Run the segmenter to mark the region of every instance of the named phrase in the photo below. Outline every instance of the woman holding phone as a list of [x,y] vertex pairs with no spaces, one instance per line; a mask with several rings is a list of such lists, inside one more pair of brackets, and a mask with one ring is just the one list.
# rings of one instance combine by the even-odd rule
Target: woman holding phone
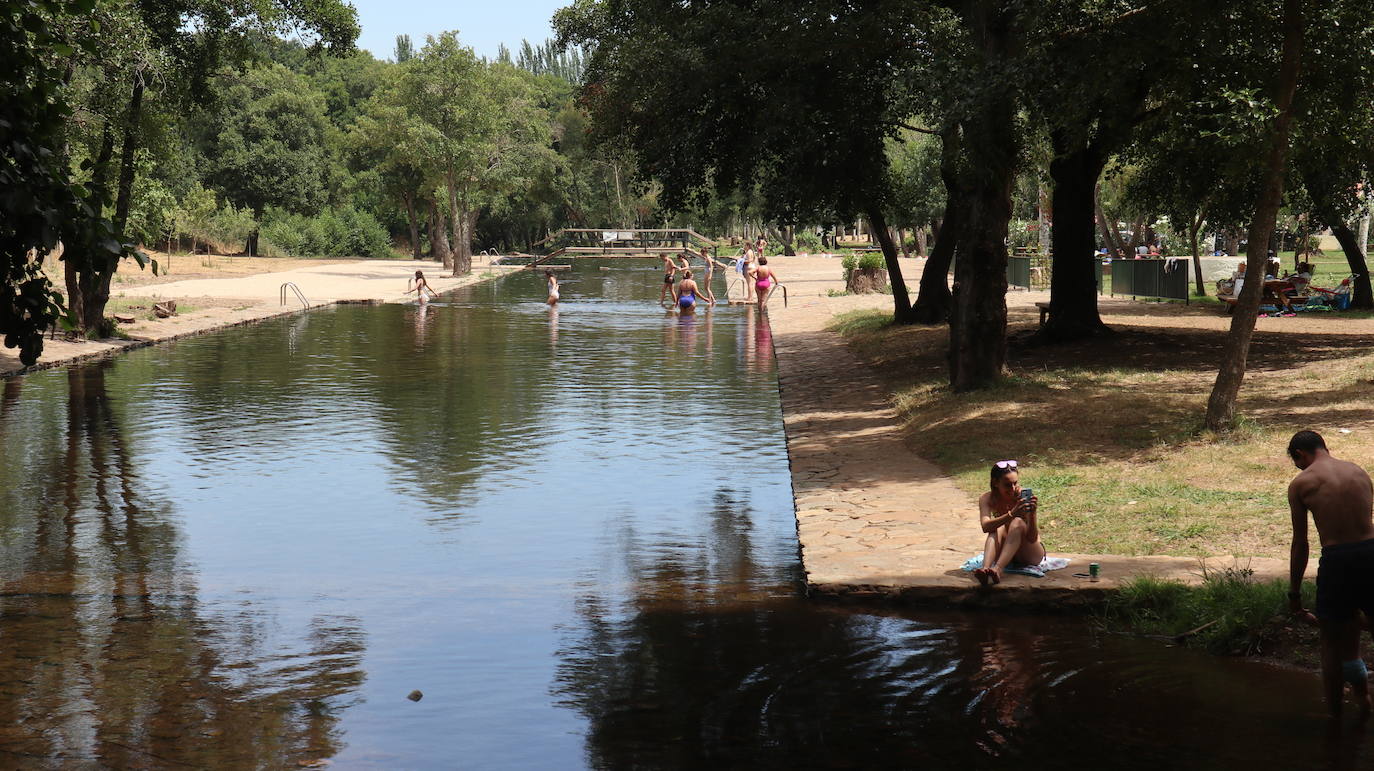
[[1003,571],[1009,564],[1039,565],[1046,557],[1046,550],[1040,542],[1037,521],[1038,500],[1029,488],[1022,488],[1019,481],[1019,464],[1015,459],[996,462],[990,470],[990,491],[983,494],[979,500],[980,527],[986,536],[983,566],[974,571],[974,575],[983,586],[1000,583]]

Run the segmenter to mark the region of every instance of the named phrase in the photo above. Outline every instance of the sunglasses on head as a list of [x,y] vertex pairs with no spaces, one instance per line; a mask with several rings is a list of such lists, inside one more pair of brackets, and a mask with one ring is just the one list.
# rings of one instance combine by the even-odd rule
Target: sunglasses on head
[[993,467],[1000,469],[1018,469],[1018,460],[1003,460],[995,463]]

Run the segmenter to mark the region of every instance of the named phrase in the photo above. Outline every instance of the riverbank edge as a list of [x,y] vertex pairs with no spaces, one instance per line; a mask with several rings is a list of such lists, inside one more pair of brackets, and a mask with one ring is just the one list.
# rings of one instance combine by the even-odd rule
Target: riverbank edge
[[[0,371],[0,381],[46,370],[88,363],[116,356],[129,351],[269,320],[339,305],[358,304],[387,304],[392,301],[380,298],[360,298],[340,298],[294,307],[277,304],[261,303],[239,310],[218,312],[210,311],[171,317],[179,322],[179,327],[164,334],[135,334],[125,338],[112,338],[80,341],[74,344],[81,347],[94,346],[93,349],[62,354],[46,359],[29,366],[10,367]],[[510,270],[495,273],[487,272],[461,277],[458,282],[442,290],[447,292],[496,280],[517,271]]]
[[[843,336],[827,327],[835,311],[823,298],[772,316],[771,321],[801,560],[808,595],[816,600],[852,604],[888,604],[1087,613],[1108,605],[1123,584],[1142,577],[1200,587],[1207,573],[1229,569],[1246,571],[1257,583],[1288,577],[1288,560],[1273,558],[1187,557],[1056,554],[1071,559],[1070,567],[1039,578],[1007,575],[1001,585],[984,589],[961,567],[967,558],[982,551],[982,538],[973,520],[976,502],[932,464],[915,455],[904,443],[902,425],[889,393],[873,369],[850,351]],[[1102,577],[1095,582],[1072,575],[1086,572],[1090,561],[1101,565]],[[1309,562],[1309,581],[1316,565]]]

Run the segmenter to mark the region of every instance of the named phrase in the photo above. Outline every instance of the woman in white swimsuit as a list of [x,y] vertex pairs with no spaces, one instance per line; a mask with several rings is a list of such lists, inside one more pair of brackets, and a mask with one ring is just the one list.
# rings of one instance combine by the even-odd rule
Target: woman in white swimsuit
[[407,290],[406,295],[413,291],[417,293],[418,302],[423,304],[428,301],[425,292],[437,299],[437,294],[429,286],[422,272],[423,271],[417,270],[413,280],[413,287]]
[[548,296],[546,301],[548,305],[553,306],[557,304],[560,298],[559,289],[559,284],[557,278],[552,270],[546,270],[546,277],[548,288]]

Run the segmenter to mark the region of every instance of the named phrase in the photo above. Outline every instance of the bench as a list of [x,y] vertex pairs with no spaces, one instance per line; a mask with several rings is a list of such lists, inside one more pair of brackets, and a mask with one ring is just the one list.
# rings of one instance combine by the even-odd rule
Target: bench
[[1050,308],[1050,303],[1046,301],[1036,301],[1035,305],[1039,311],[1040,316],[1039,321],[1040,326],[1044,327]]

